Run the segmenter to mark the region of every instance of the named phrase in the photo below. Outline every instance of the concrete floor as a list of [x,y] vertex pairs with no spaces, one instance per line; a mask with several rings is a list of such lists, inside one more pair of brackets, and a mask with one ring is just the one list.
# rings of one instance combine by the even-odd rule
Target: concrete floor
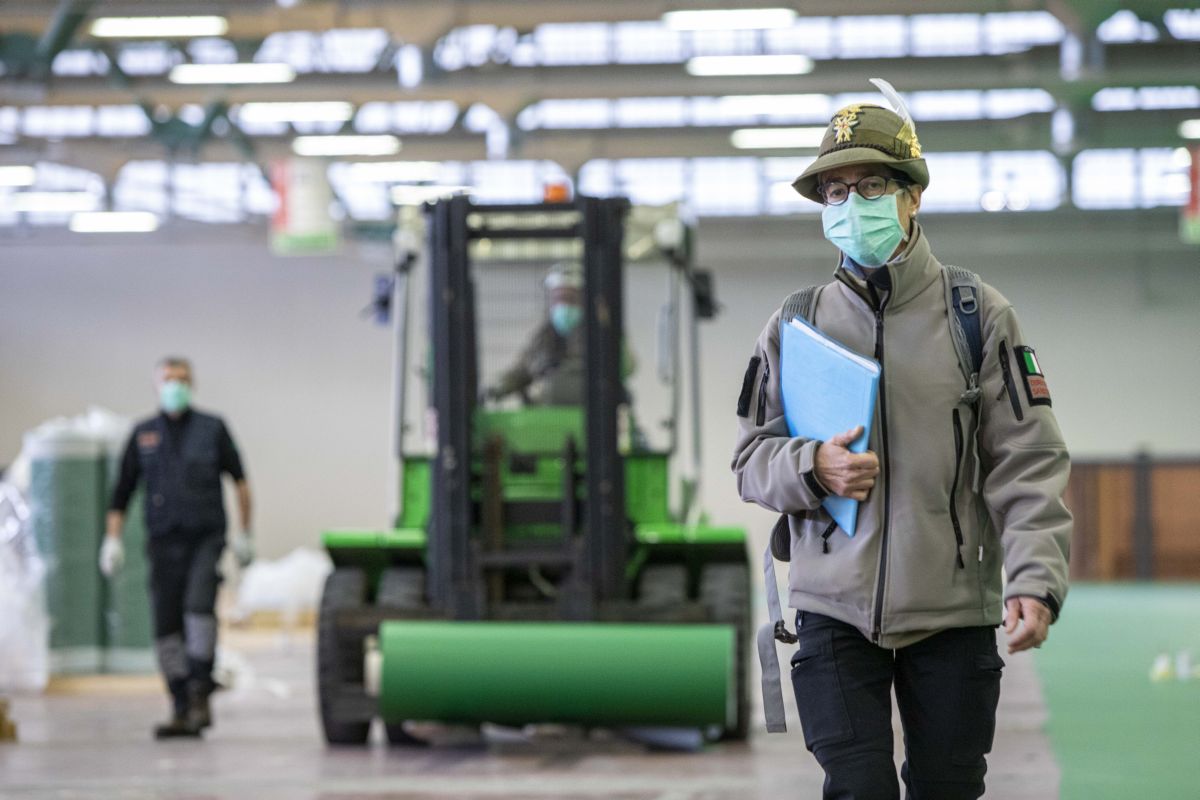
[[[203,741],[153,742],[149,729],[165,713],[166,703],[155,678],[106,678],[61,683],[45,696],[13,698],[13,716],[19,725],[20,743],[0,746],[0,798],[28,800],[83,798],[208,800],[212,798],[254,798],[258,800],[343,800],[397,798],[412,800],[532,798],[648,800],[713,800],[717,798],[819,798],[822,775],[804,746],[795,718],[786,735],[755,734],[748,744],[719,744],[697,753],[660,753],[608,733],[585,738],[576,731],[544,732],[530,739],[441,731],[442,744],[426,749],[389,749],[379,742],[367,748],[329,749],[321,741],[312,696],[312,635],[230,631],[224,635],[224,650],[237,675],[237,686],[215,697],[216,726]],[[1030,655],[1007,657],[999,728],[990,762],[988,799],[997,800],[1051,800],[1058,797],[1058,771],[1041,728],[1046,716]]]

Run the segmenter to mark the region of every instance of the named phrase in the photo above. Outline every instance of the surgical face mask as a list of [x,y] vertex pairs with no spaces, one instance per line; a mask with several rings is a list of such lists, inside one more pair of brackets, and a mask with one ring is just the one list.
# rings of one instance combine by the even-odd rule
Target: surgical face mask
[[163,411],[170,414],[182,412],[190,404],[191,396],[190,386],[186,382],[172,380],[164,382],[160,387],[159,392],[160,405]]
[[568,336],[578,325],[582,318],[582,307],[575,305],[558,303],[552,306],[550,310],[550,321],[555,330],[562,336]]
[[873,200],[864,199],[852,191],[845,202],[839,205],[826,205],[821,213],[825,237],[859,265],[872,268],[882,266],[907,236],[899,222],[896,193],[885,195]]

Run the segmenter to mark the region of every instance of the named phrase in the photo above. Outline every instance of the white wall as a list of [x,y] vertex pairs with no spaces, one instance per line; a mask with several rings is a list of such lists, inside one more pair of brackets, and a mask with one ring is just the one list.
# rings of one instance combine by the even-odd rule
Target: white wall
[[339,257],[286,259],[269,257],[264,233],[255,230],[205,227],[162,232],[146,240],[109,240],[40,232],[29,240],[5,239],[0,244],[0,463],[15,457],[23,431],[51,416],[79,413],[94,403],[134,417],[154,412],[153,365],[165,353],[185,354],[194,360],[196,384],[195,405],[224,415],[239,445],[255,494],[262,555],[277,555],[301,543],[313,543],[324,526],[378,526],[386,522],[390,499],[389,434],[390,335],[358,316],[370,298],[372,272],[389,270],[386,249],[374,262],[353,252]]
[[[257,495],[261,551],[268,557],[315,540],[322,527],[385,525],[392,502],[389,432],[390,335],[357,316],[369,299],[372,273],[388,269],[386,249],[348,247],[338,257],[281,259],[269,256],[263,232],[244,228],[191,227],[165,230],[145,239],[98,239],[44,231],[0,237],[0,464],[16,456],[22,432],[51,416],[76,413],[95,403],[129,415],[147,415],[154,407],[151,366],[164,353],[188,354],[196,363],[196,404],[224,414],[239,442]],[[941,260],[975,269],[1013,301],[1044,367],[1066,437],[1076,456],[1126,454],[1144,446],[1156,453],[1200,453],[1200,428],[1192,416],[1200,391],[1200,250],[1177,243],[1175,212],[929,216],[924,225]],[[821,239],[819,219],[807,218],[761,220],[705,220],[699,238],[700,265],[714,269],[722,316],[702,328],[706,503],[715,521],[746,524],[761,536],[771,517],[738,501],[728,469],[736,400],[747,357],[761,327],[786,294],[799,286],[825,280],[833,266],[833,249]]]

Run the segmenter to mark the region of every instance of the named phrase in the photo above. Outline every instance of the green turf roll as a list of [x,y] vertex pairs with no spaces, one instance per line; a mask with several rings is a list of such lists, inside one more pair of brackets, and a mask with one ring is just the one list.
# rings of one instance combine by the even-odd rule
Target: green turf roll
[[727,724],[734,711],[734,630],[729,626],[584,623],[524,623],[400,621],[381,624],[380,642],[383,658],[380,709],[386,721],[425,720],[511,724],[554,722],[617,725],[703,726]]
[[30,482],[29,491],[32,528],[41,553],[47,564],[46,594],[51,623],[50,639],[52,672],[96,671],[99,667],[103,636],[102,612],[104,592],[97,562],[104,522],[104,466],[99,445],[87,436],[62,427],[48,427],[26,434],[26,450],[30,458]]

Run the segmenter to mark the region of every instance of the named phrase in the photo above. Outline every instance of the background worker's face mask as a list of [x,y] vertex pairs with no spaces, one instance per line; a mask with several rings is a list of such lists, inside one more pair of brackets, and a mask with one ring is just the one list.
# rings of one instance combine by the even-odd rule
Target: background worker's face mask
[[582,308],[577,305],[562,303],[553,304],[550,310],[550,321],[555,330],[562,336],[567,336],[577,327],[582,318]]
[[899,222],[896,193],[881,196],[873,200],[864,199],[855,192],[851,192],[844,203],[837,205],[826,205],[821,213],[825,237],[860,266],[878,267],[884,264],[902,241],[908,237]]
[[160,407],[167,413],[172,414],[181,412],[189,406],[191,398],[191,388],[186,382],[171,380],[161,384],[159,390]]

